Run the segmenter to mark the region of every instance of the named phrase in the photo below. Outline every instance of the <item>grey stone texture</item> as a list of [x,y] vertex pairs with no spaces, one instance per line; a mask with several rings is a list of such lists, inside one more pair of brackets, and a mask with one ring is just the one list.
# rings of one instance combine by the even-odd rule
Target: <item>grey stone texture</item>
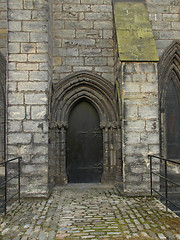
[[[46,160],[48,152],[48,140],[47,136],[48,128],[47,118],[48,98],[49,85],[48,60],[48,45],[47,43],[49,34],[48,31],[48,5],[46,0],[38,1],[19,1],[9,0],[8,23],[8,48],[9,52],[8,59],[9,63],[12,68],[9,68],[9,80],[8,109],[8,149],[14,149],[8,152],[8,157],[22,155],[23,160],[29,158],[31,159],[40,157],[44,159],[44,162],[40,164],[39,162],[23,161],[22,166],[22,191],[27,196],[37,195],[42,196],[47,195],[48,189],[48,164]],[[41,134],[42,141],[38,140],[37,134]],[[24,185],[24,179],[29,179],[29,183]]]
[[166,48],[175,40],[179,40],[180,38],[180,4],[179,0],[172,1],[170,0],[162,0],[158,1],[152,0],[146,0],[147,9],[149,14],[149,18],[151,22],[153,32],[156,43],[157,49],[159,56],[162,56],[163,53]]
[[[156,63],[145,62],[125,63],[120,62],[117,55],[116,41],[114,29],[112,6],[112,0],[4,0],[0,0],[0,51],[7,60],[7,74],[6,78],[7,94],[7,158],[22,155],[23,160],[22,167],[22,193],[26,196],[48,196],[48,165],[50,161],[48,157],[48,119],[50,111],[50,101],[51,91],[50,84],[60,83],[64,78],[79,71],[88,71],[104,78],[113,84],[117,81],[120,87],[121,103],[117,101],[119,105],[119,117],[122,122],[122,147],[123,179],[122,188],[126,193],[141,192],[147,192],[149,185],[147,157],[149,153],[158,154],[159,150],[158,133],[159,129],[158,122],[158,91],[157,68]],[[179,7],[179,0],[145,0],[159,56],[161,57],[166,48],[175,40],[180,40]]]
[[[53,61],[53,83],[59,81],[70,74],[79,70],[88,70],[106,78],[113,83],[114,81],[114,71],[113,64],[111,64],[111,60],[113,53],[113,44],[112,40],[113,30],[113,23],[112,6],[111,1],[70,1],[67,0],[63,1],[53,1],[53,29],[55,48],[54,46]],[[107,47],[107,52],[105,56],[103,49]],[[102,67],[107,69],[106,71],[102,71]],[[98,44],[100,40],[102,44]],[[63,66],[67,66],[64,69]]]
[[0,51],[4,56],[5,58],[7,55],[7,28],[8,24],[7,15],[7,0],[1,0],[0,3]]
[[[122,63],[122,100],[122,154],[124,170],[124,192],[130,193],[135,192],[148,192],[149,186],[149,178],[143,176],[148,176],[149,170],[149,166],[147,163],[147,155],[150,154],[158,155],[159,138],[158,115],[158,89],[157,68],[156,63]],[[147,80],[149,73],[152,78],[150,84]],[[157,100],[151,103],[151,96],[152,97]],[[150,125],[157,126],[156,128],[149,128]],[[131,79],[128,78],[131,74]],[[131,161],[128,160],[129,157]]]

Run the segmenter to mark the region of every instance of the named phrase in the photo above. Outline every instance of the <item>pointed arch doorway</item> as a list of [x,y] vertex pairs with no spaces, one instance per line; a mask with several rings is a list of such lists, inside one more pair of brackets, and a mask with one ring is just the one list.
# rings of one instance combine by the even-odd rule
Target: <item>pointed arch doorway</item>
[[67,156],[66,167],[68,182],[71,183],[88,183],[101,182],[101,178],[103,169],[103,154],[102,135],[102,131],[100,128],[100,122],[98,114],[95,108],[88,102],[84,99],[77,103],[72,110],[69,117],[67,135]]
[[114,85],[105,79],[97,75],[87,72],[77,72],[67,77],[54,87],[52,91],[50,127],[49,150],[49,184],[66,184],[69,182],[88,182],[115,183],[122,181],[121,140],[121,129],[114,92]]

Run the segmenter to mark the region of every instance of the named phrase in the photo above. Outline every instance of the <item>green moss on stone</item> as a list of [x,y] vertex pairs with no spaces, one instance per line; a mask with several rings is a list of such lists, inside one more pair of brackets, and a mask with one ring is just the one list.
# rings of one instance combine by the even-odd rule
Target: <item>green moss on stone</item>
[[155,62],[159,61],[154,39],[146,8],[143,3],[129,3],[119,2],[114,5],[115,29],[116,29],[117,41],[119,56],[120,61],[151,61]]

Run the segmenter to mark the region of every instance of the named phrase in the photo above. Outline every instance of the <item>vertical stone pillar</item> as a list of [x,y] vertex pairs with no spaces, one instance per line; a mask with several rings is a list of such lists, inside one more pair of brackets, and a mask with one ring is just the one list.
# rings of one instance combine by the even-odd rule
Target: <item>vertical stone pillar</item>
[[9,75],[8,82],[8,106],[7,110],[8,114],[8,157],[22,156],[22,172],[21,189],[23,195],[30,196],[47,196],[48,192],[48,122],[47,118],[48,112],[48,91],[49,85],[48,62],[48,1],[44,0],[38,1],[21,0],[17,1],[12,0],[8,0],[8,49],[9,53],[8,58],[8,71]]
[[103,158],[104,160],[103,173],[101,182],[103,183],[107,181],[108,174],[109,170],[109,154],[108,139],[108,129],[109,128],[105,127],[103,129],[103,156],[104,156]]
[[63,184],[67,184],[66,166],[66,130],[65,126],[62,125],[61,130],[61,134],[60,149],[61,153],[60,151],[61,163],[61,183]]
[[[124,192],[132,194],[147,193],[149,190],[149,169],[148,154],[152,154],[156,155],[159,154],[159,138],[158,115],[158,89],[157,68],[157,64],[152,62],[144,63],[139,62],[133,63],[122,63],[122,90],[123,94],[122,101],[123,114],[122,123],[122,150],[123,170],[124,174],[123,178],[124,186]],[[155,169],[158,169],[158,164]]]

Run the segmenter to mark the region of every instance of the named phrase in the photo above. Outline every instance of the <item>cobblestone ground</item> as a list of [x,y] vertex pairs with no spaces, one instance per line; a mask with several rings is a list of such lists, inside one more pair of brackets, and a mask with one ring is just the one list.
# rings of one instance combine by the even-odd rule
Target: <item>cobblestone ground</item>
[[56,188],[48,200],[40,199],[30,199],[22,200],[21,206],[15,201],[8,209],[8,213],[6,217],[1,216],[0,221],[0,229],[1,235],[0,239],[7,240],[11,239],[16,240],[20,239],[24,240],[29,239],[50,240],[63,239],[111,239],[180,239],[180,218],[171,212],[166,212],[164,206],[156,199],[141,197],[135,197],[133,198],[121,196],[115,188],[101,185],[74,185]]

